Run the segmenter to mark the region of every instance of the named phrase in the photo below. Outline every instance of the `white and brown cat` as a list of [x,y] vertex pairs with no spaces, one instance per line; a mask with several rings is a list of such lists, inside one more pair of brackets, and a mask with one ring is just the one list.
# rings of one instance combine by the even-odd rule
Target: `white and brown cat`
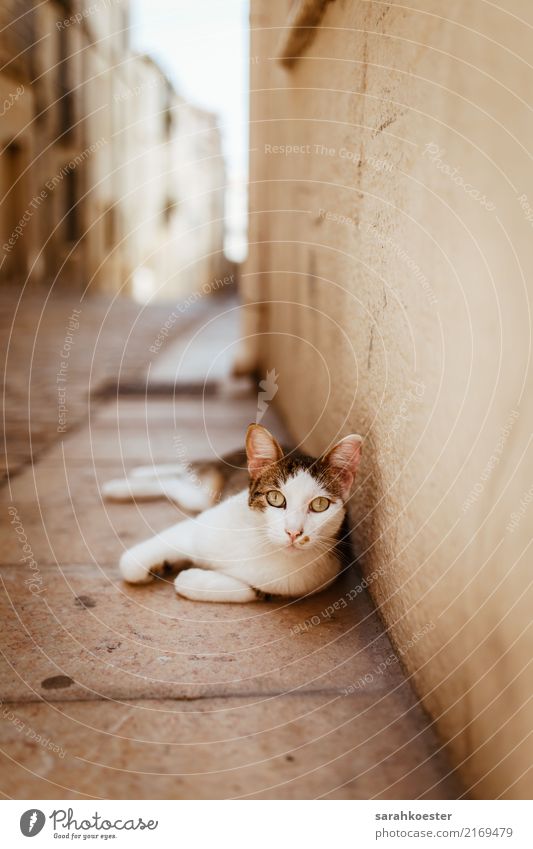
[[177,524],[126,551],[120,559],[120,571],[127,582],[146,583],[169,564],[181,566],[174,585],[178,594],[190,600],[218,602],[249,602],[272,595],[289,598],[305,596],[325,589],[336,577],[340,568],[338,538],[361,455],[362,438],[354,434],[345,437],[323,456],[316,459],[294,452],[284,454],[277,440],[261,425],[251,424],[246,434],[246,451],[227,456],[220,461],[194,464],[187,468],[179,465],[137,469],[127,481],[112,481],[103,487],[104,496],[114,500],[154,498],[166,496],[190,511],[203,510],[198,515]]

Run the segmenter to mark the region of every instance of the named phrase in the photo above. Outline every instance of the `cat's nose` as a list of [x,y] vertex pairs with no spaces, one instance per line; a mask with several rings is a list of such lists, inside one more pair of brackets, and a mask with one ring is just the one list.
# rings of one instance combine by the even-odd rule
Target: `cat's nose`
[[285,530],[286,534],[290,537],[291,542],[294,543],[296,539],[302,535],[303,533],[303,529],[298,529],[300,530]]

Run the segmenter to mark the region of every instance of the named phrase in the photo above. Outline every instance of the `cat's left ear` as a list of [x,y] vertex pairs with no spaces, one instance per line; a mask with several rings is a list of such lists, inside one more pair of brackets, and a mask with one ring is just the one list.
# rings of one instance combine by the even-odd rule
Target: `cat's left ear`
[[323,459],[333,473],[336,483],[340,485],[341,489],[341,495],[344,501],[348,499],[360,461],[362,452],[362,437],[357,434],[350,434],[344,438],[338,443],[325,455]]
[[282,449],[277,441],[267,429],[261,425],[257,424],[250,424],[247,430],[246,439],[246,451],[248,463],[248,469],[251,477],[256,478],[270,466],[282,459],[283,455]]

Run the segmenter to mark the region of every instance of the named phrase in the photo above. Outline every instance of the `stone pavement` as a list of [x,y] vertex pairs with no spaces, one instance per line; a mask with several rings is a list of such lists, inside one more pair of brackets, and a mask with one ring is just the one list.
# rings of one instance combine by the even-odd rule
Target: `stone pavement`
[[[179,519],[180,511],[169,503],[113,504],[103,502],[98,487],[137,465],[180,458],[193,459],[240,447],[246,425],[256,417],[256,395],[223,379],[236,329],[234,304],[218,300],[184,318],[174,342],[156,354],[147,353],[168,308],[141,311],[124,301],[107,312],[104,301],[85,301],[68,378],[70,430],[57,434],[55,373],[69,307],[64,297],[40,326],[32,310],[10,346],[7,395],[17,403],[7,409],[11,478],[1,491],[0,601],[3,626],[0,635],[0,791],[10,798],[455,798],[460,791],[430,726],[403,673],[366,592],[355,592],[359,579],[352,567],[325,593],[304,602],[227,605],[198,604],[177,598],[168,578],[140,588],[121,583],[116,563],[123,549]],[[200,379],[195,344],[203,351],[218,390],[208,396],[183,394],[179,384]],[[86,391],[124,376],[147,389],[147,394],[96,393],[90,400]],[[27,364],[32,364],[30,436],[39,449],[30,462],[30,444],[22,425],[27,411]],[[270,409],[264,422],[281,436],[281,428]],[[176,383],[176,393],[165,396],[160,385]],[[149,393],[150,373],[159,386],[159,393]],[[39,357],[27,355],[36,341]]]
[[5,445],[0,462],[0,478],[16,471],[45,448],[87,419],[91,394],[109,381],[125,383],[137,378],[154,357],[149,347],[156,347],[158,358],[164,356],[165,348],[177,332],[196,322],[207,306],[204,300],[179,313],[179,324],[168,320],[176,304],[139,305],[128,299],[99,296],[75,297],[42,289],[25,291],[7,288],[0,291],[0,359],[4,366],[2,377]]

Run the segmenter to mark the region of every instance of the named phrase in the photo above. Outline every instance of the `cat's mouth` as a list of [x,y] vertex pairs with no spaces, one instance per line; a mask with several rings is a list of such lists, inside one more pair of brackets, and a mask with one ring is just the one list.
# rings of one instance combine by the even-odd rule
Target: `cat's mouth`
[[310,541],[310,537],[306,535],[295,540],[292,540],[288,542],[286,547],[291,550],[299,550],[307,545]]

